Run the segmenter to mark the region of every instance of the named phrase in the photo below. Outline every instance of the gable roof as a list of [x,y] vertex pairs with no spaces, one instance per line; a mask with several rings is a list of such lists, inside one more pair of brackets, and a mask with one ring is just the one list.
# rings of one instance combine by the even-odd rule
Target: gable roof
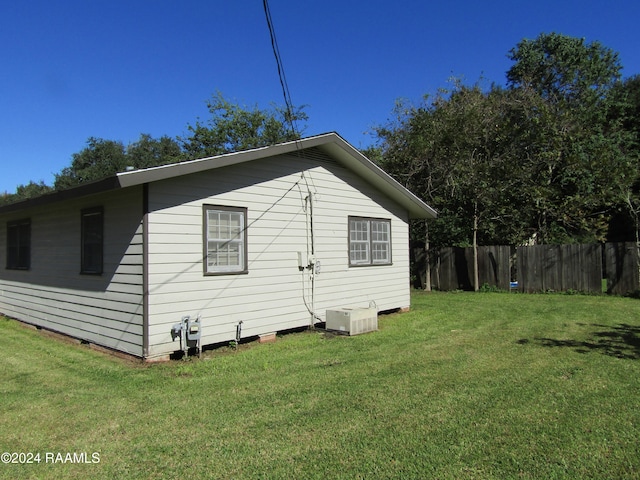
[[0,207],[0,213],[14,211],[33,206],[47,204],[70,198],[74,198],[112,190],[134,186],[243,163],[274,156],[296,152],[315,147],[327,154],[343,166],[352,171],[407,209],[410,219],[434,218],[438,215],[433,209],[404,187],[336,133],[327,133],[294,141],[238,152],[144,169],[122,172],[98,181],[88,183],[66,190],[49,194]]

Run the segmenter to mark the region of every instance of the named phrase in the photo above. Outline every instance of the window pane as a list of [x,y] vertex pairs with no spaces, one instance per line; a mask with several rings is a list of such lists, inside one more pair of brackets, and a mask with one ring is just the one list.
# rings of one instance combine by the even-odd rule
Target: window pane
[[246,270],[245,251],[246,234],[245,227],[245,211],[218,210],[208,207],[206,218],[208,223],[206,227],[207,237],[206,241],[207,253],[206,271],[211,273],[238,272]]
[[350,254],[349,252],[350,264],[366,264],[370,263],[369,254],[369,224],[368,220],[352,219],[349,222]]
[[208,213],[208,238],[220,238],[220,212],[210,211]]
[[389,259],[388,244],[384,243],[373,243],[373,263],[389,263]]
[[350,257],[351,263],[358,264],[364,263],[368,263],[369,254],[368,249],[368,243],[355,243],[351,245],[350,253]]
[[361,218],[349,218],[349,261],[350,265],[362,265],[387,264],[391,263],[391,233],[390,228],[391,224],[390,220],[385,220]]
[[219,215],[219,234],[218,239],[227,239],[231,238],[230,235],[229,224],[230,226],[230,215],[222,211]]
[[242,218],[242,214],[235,213],[230,215],[229,222],[229,238],[238,238],[242,232],[242,224],[243,226]]
[[351,241],[368,241],[369,233],[369,224],[367,221],[357,220],[351,220],[351,226],[350,237]]
[[389,235],[388,227],[388,223],[379,221],[371,221],[372,229],[372,239],[375,243],[375,241],[384,241],[384,242],[388,241]]
[[390,263],[390,233],[389,231],[390,223],[386,221],[372,221],[372,246],[373,254],[372,256],[374,264],[379,264]]
[[240,242],[209,242],[208,256],[209,260],[207,264],[211,267],[243,267],[241,244]]

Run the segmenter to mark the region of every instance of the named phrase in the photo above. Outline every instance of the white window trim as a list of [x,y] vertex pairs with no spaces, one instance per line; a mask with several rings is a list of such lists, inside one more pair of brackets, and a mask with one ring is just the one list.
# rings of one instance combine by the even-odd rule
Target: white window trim
[[[348,246],[349,266],[355,267],[366,266],[392,265],[392,257],[391,224],[390,219],[348,216]],[[376,232],[386,234],[386,239],[374,238]],[[386,252],[386,256],[381,259],[376,257],[376,252]],[[381,225],[385,225],[385,232],[381,232],[374,227]]]
[[[240,207],[234,207],[211,205],[203,205],[203,247],[204,251],[203,258],[203,267],[205,275],[218,275],[241,274],[248,272],[247,251],[247,209]],[[229,230],[218,238],[211,238],[210,220],[211,215],[237,215],[239,220],[237,231],[233,232]],[[212,249],[213,245],[221,246],[225,248],[236,246],[233,250],[227,250],[227,260],[231,255],[238,258],[237,264],[213,265],[211,261]]]

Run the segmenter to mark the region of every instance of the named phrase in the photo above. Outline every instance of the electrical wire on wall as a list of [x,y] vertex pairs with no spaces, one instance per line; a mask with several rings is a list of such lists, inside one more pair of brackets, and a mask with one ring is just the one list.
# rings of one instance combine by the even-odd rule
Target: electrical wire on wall
[[[311,292],[310,299],[311,297],[310,306],[307,300],[307,294],[303,290],[303,298],[306,307],[311,316],[311,327],[313,327],[316,321],[323,322],[322,318],[317,315],[315,311],[315,297],[316,277],[319,272],[320,264],[315,255],[316,254],[314,241],[313,208],[315,195],[307,184],[307,190],[308,194],[304,200],[305,217],[307,237],[307,250],[309,258],[307,268]],[[305,273],[303,270],[303,289],[305,289],[304,280]]]
[[[307,195],[302,202],[305,215],[307,238],[307,252],[306,265],[300,265],[302,275],[303,301],[311,317],[311,326],[322,320],[315,312],[315,296],[316,276],[318,272],[318,265],[315,256],[314,223],[313,208],[315,193],[315,184],[313,193],[304,170],[300,176],[307,188]],[[263,6],[270,37],[273,53],[276,61],[278,74],[286,109],[285,119],[289,124],[292,134],[296,140],[297,154],[300,158],[305,158],[299,143],[300,134],[296,124],[293,105],[277,40],[268,0],[263,0]],[[309,275],[310,301],[307,301],[307,287],[305,283],[305,276]]]

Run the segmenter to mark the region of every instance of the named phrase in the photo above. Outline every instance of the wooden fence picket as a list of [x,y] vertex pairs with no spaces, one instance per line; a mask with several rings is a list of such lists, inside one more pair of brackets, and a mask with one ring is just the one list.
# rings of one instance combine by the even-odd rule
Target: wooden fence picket
[[[510,290],[510,280],[517,280],[519,291],[528,293],[550,291],[572,291],[602,293],[602,279],[607,279],[607,293],[622,295],[640,291],[638,268],[638,250],[635,243],[606,243],[608,244],[564,245],[541,245],[513,247],[507,246],[478,246],[479,286],[486,285],[503,290]],[[431,263],[431,283],[433,288],[439,290],[473,290],[473,248],[448,247],[432,252],[429,256]]]

